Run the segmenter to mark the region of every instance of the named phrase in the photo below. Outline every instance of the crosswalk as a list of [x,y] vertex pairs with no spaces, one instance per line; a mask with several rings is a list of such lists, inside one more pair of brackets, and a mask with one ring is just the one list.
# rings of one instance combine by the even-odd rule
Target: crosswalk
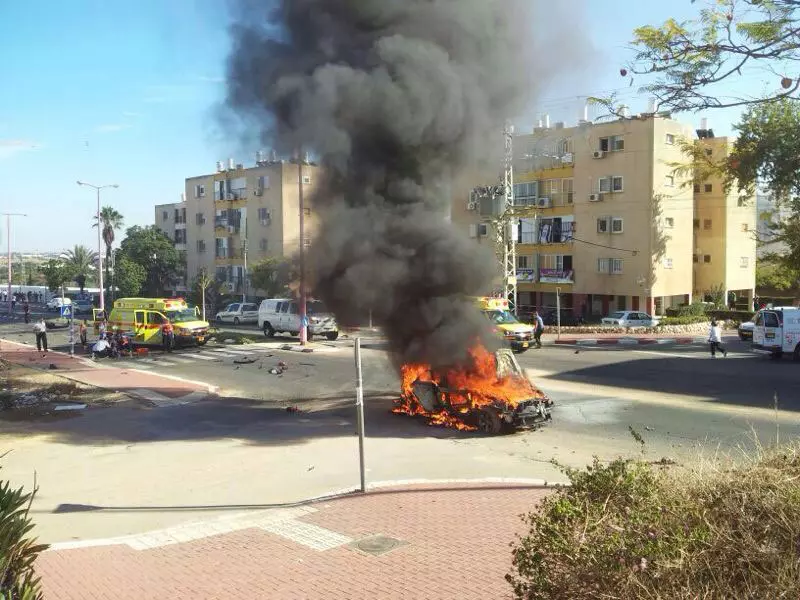
[[147,369],[162,368],[172,368],[182,366],[195,365],[200,366],[214,362],[235,364],[237,360],[253,359],[257,361],[276,356],[273,352],[281,347],[272,348],[259,345],[254,347],[230,348],[232,347],[195,349],[165,353],[160,351],[152,352],[146,356],[129,358],[132,365]]

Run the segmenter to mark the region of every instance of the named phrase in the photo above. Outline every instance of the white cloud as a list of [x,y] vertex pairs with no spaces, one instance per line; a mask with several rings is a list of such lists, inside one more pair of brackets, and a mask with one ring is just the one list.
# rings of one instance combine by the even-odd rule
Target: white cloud
[[126,123],[113,123],[111,124],[105,124],[95,127],[95,132],[100,133],[110,133],[117,132],[128,129],[132,126]]
[[40,149],[40,145],[30,140],[20,139],[0,139],[0,159],[8,158],[18,153],[33,150]]

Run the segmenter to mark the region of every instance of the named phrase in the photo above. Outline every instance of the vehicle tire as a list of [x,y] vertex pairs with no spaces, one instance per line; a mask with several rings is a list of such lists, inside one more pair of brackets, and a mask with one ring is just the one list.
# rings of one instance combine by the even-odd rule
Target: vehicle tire
[[782,357],[782,353],[780,352],[772,352],[774,353],[770,354],[770,359],[773,360],[780,360]]
[[215,322],[216,320],[217,325],[222,325],[224,322],[222,318],[220,317],[216,317]]
[[495,435],[500,433],[502,429],[502,424],[499,415],[494,410],[487,408],[481,408],[478,413],[478,428],[482,433],[490,435]]
[[263,327],[264,335],[269,338],[273,338],[274,337],[276,332],[268,322],[265,322]]
[[739,337],[741,341],[746,341],[747,338],[744,335],[740,334],[739,333]]
[[237,317],[235,317],[233,323],[233,324],[237,326],[240,325],[240,319]]
[[338,337],[339,334],[337,330],[336,332],[329,332],[325,334],[325,337],[330,341],[334,341],[339,338]]
[[800,344],[798,344],[795,348],[793,354],[793,360],[796,362],[800,362]]
[[198,341],[197,344],[199,346],[203,346],[207,344],[207,340],[202,340],[204,341]]

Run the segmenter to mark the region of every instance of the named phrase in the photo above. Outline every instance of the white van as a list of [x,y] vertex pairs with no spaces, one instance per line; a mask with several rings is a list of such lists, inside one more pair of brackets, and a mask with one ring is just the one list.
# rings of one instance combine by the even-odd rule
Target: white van
[[782,308],[780,309],[762,309],[753,318],[754,323],[752,349],[756,353],[768,354],[777,359],[784,354],[792,354],[795,361],[800,359],[800,308]]
[[[299,335],[301,326],[298,303],[295,299],[266,299],[261,302],[258,312],[258,327],[263,330],[265,336],[272,337],[277,333],[284,332],[294,336]],[[308,300],[306,304],[308,323],[307,337],[310,341],[313,336],[323,336],[332,341],[337,339],[339,334],[338,327],[334,316],[326,310],[322,302],[315,300]]]

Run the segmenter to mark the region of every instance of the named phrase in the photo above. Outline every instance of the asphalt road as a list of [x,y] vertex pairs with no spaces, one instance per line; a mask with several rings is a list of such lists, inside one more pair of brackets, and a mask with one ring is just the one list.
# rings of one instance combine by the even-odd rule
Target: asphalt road
[[[136,367],[220,385],[221,397],[182,406],[152,409],[137,403],[88,411],[63,419],[10,423],[0,421],[0,447],[15,449],[3,462],[3,475],[27,484],[36,469],[41,490],[33,508],[41,534],[47,542],[135,533],[200,518],[302,499],[358,485],[352,344],[344,339],[307,354],[257,346],[181,350],[170,355],[151,353],[150,362],[138,362]],[[728,358],[711,359],[703,346],[592,350],[550,346],[518,356],[532,380],[555,400],[554,421],[537,431],[491,437],[426,426],[422,421],[389,413],[399,380],[384,351],[366,344],[364,352],[367,481],[496,477],[565,480],[551,460],[573,466],[585,465],[596,455],[604,460],[641,451],[629,432],[629,426],[645,437],[645,454],[655,460],[664,457],[681,462],[751,447],[755,437],[764,445],[774,442],[778,423],[782,440],[800,434],[796,388],[800,367],[789,360],[774,362],[748,353],[744,344],[732,343]],[[15,340],[30,335],[24,326],[0,326],[0,336]],[[280,359],[290,367],[282,376],[269,374],[269,368]],[[772,398],[778,390],[780,411],[775,415]],[[247,354],[256,359],[250,364],[236,364]],[[287,412],[287,406],[298,406],[303,412]]]

